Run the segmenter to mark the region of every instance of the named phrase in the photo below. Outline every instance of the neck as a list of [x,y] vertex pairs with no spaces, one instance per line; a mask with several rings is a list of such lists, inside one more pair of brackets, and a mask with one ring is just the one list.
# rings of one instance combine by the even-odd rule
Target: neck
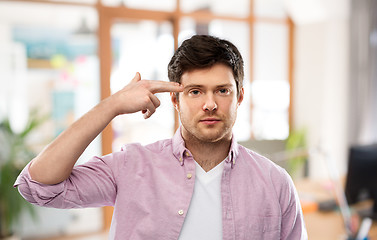
[[222,139],[218,141],[214,142],[206,142],[199,139],[191,135],[184,137],[186,148],[189,149],[193,156],[195,161],[207,172],[218,165],[220,163],[228,156],[231,144],[231,137],[228,139]]

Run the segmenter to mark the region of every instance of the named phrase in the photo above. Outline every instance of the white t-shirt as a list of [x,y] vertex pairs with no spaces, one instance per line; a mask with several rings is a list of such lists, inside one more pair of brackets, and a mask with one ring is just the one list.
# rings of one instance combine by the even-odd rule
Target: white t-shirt
[[179,240],[222,240],[222,213],[221,190],[221,180],[224,167],[224,161],[223,161],[208,172],[204,171],[199,164],[196,163],[196,176],[193,196],[180,234]]

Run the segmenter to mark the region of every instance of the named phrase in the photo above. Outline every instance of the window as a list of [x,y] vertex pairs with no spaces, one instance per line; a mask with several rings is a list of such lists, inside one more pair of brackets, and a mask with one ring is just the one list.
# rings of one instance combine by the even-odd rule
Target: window
[[[174,39],[172,33],[172,26],[170,22],[159,22],[142,20],[137,22],[118,22],[112,25],[111,31],[113,58],[112,72],[110,82],[111,92],[114,93],[124,87],[134,76],[136,72],[140,72],[142,79],[168,81],[166,68],[174,51]],[[133,142],[139,142],[143,144],[151,143],[158,140],[171,137],[173,131],[174,121],[174,109],[170,102],[170,94],[156,94],[161,103],[159,108],[151,118],[145,120],[140,113],[119,116],[115,118],[112,125],[114,133],[113,150],[118,151],[123,144]]]
[[245,18],[249,16],[250,10],[250,0],[232,0],[234,1],[222,0],[213,1],[207,0],[181,0],[180,3],[182,12],[186,13],[201,12],[207,12],[213,14],[225,16],[231,16],[240,18],[241,17]]
[[253,105],[251,126],[254,137],[261,140],[265,139],[269,140],[278,139],[283,140],[287,138],[289,134],[289,115],[288,113],[290,101],[290,92],[288,68],[288,29],[287,25],[266,23],[256,23],[254,26],[254,69],[254,74],[253,81],[251,85],[251,96]]

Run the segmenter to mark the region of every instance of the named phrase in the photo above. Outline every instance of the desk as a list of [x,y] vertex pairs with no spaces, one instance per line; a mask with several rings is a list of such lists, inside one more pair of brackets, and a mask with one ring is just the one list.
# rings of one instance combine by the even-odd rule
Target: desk
[[[323,212],[315,211],[317,212],[305,213],[304,218],[306,226],[308,232],[308,236],[310,240],[344,240],[346,235],[344,227],[343,220],[339,212]],[[369,240],[377,240],[377,222],[373,222],[372,228],[369,233]]]
[[[309,240],[344,240],[346,236],[346,232],[344,226],[343,219],[339,211],[322,212],[318,210],[310,210],[306,212],[304,208],[304,218],[306,226],[308,233]],[[318,201],[330,199],[334,199],[334,195],[329,183],[325,181],[317,182],[305,179],[295,182],[295,184],[301,198],[305,201],[305,198],[314,197]],[[377,222],[374,221],[370,230],[369,235],[369,240],[377,240]],[[360,208],[360,205],[352,207],[356,208]]]

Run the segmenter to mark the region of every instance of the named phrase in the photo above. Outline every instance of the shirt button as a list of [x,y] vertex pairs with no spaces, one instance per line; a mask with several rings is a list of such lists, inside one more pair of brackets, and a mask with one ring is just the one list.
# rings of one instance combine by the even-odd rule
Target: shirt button
[[178,211],[178,213],[181,217],[184,213],[184,212],[182,209]]
[[185,154],[188,158],[190,156],[189,152],[186,151]]
[[187,179],[191,179],[192,178],[192,174],[190,173],[187,174]]
[[181,162],[183,161],[181,156],[179,159],[180,163]]

